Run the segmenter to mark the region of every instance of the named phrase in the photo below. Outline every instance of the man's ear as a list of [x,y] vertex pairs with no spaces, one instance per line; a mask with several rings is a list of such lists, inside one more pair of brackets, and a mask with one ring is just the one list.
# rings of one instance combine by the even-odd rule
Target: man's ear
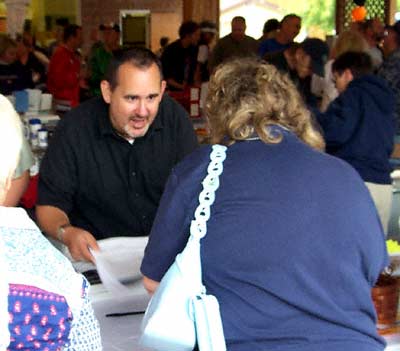
[[354,78],[354,77],[350,69],[346,68],[348,69],[345,69],[343,73],[345,76],[346,80],[348,83],[352,81]]
[[101,90],[102,96],[105,102],[109,104],[111,102],[111,98],[112,92],[111,86],[109,82],[105,80],[102,80],[100,84],[100,88]]
[[161,83],[161,92],[160,96],[162,97],[164,93],[166,88],[166,84],[167,84],[165,80],[162,80]]

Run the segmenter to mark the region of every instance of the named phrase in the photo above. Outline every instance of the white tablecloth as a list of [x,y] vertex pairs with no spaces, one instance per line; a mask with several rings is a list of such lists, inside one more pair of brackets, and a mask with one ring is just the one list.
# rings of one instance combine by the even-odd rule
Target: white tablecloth
[[144,314],[115,317],[106,317],[106,314],[113,313],[124,313],[134,311],[144,311],[149,300],[149,296],[139,282],[135,288],[133,296],[126,298],[115,299],[109,294],[101,284],[92,285],[90,294],[96,316],[99,320],[101,331],[103,347],[103,351],[144,351],[147,350],[138,344],[140,324]]
[[[91,297],[96,315],[99,321],[101,329],[103,348],[104,351],[147,351],[149,350],[139,345],[138,341],[139,337],[140,325],[143,314],[117,317],[106,317],[105,315],[109,313],[121,313],[133,311],[144,311],[149,300],[149,296],[139,282],[135,288],[134,296],[126,299],[121,299],[117,300],[110,295],[101,284],[95,285],[91,287]],[[400,334],[385,336],[389,346],[384,351],[400,351]]]

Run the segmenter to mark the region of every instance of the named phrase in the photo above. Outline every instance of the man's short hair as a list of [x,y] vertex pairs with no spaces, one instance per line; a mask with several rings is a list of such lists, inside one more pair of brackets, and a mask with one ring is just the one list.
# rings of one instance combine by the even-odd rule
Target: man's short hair
[[60,18],[57,18],[55,22],[56,24],[56,25],[60,26],[64,28],[68,26],[70,23],[69,24],[69,19],[64,17]]
[[180,39],[182,39],[187,36],[192,34],[198,30],[200,28],[198,23],[197,23],[193,21],[184,21],[179,28],[179,35]]
[[106,72],[105,79],[110,84],[111,90],[114,90],[118,84],[118,70],[120,66],[126,63],[130,63],[131,65],[140,69],[146,69],[155,64],[156,64],[159,70],[161,79],[162,79],[162,68],[160,59],[150,50],[145,48],[136,47],[129,49],[116,50],[109,64]]
[[362,52],[356,52],[348,51],[339,56],[333,63],[332,68],[332,72],[337,73],[340,75],[347,69],[350,70],[354,78],[359,78],[362,76],[373,73],[373,67],[372,60],[369,54]]
[[78,36],[77,35],[78,31],[82,29],[82,27],[78,25],[74,24],[69,24],[71,25],[66,26],[64,30],[63,37],[64,42],[66,42],[69,38]]
[[264,23],[263,29],[263,33],[266,34],[270,33],[271,32],[280,28],[280,23],[277,19],[273,18],[268,20]]
[[299,19],[301,22],[301,18],[300,16],[293,13],[289,14],[288,14],[283,17],[280,23],[281,25],[289,19],[294,18]]
[[231,23],[236,22],[234,21],[239,21],[245,24],[246,24],[246,21],[244,17],[242,16],[235,16],[234,18],[233,16]]
[[166,46],[169,42],[170,39],[168,38],[170,37],[164,36],[162,37],[161,37],[159,42],[161,47],[162,47]]

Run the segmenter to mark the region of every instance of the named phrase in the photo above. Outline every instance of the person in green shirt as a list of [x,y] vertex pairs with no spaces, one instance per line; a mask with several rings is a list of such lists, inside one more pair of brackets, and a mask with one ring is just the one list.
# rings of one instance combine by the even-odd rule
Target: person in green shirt
[[105,27],[103,31],[104,39],[104,45],[98,47],[94,51],[89,60],[89,70],[90,74],[89,79],[89,83],[90,91],[93,96],[100,96],[100,83],[103,78],[106,71],[109,63],[113,55],[113,51],[117,50],[119,47],[120,29],[118,25],[114,24]]

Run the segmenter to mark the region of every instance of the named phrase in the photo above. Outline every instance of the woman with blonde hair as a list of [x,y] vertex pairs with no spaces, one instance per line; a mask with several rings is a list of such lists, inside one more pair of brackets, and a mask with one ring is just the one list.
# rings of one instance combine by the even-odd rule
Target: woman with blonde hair
[[346,30],[338,36],[334,43],[331,53],[330,58],[325,65],[324,69],[325,73],[323,84],[322,100],[320,108],[322,112],[325,112],[329,104],[338,96],[338,92],[335,86],[333,79],[332,69],[332,65],[336,57],[338,57],[342,54],[349,51],[356,52],[368,52],[369,49],[368,44],[364,37],[359,31],[353,30]]
[[9,351],[22,350],[54,351],[59,350],[101,351],[101,344],[99,326],[92,309],[88,296],[89,285],[85,278],[76,272],[67,258],[51,245],[22,208],[3,207],[18,160],[22,144],[22,133],[20,119],[8,99],[0,94],[0,238],[0,349]]
[[[310,116],[292,82],[271,65],[254,59],[240,59],[219,66],[211,78],[206,110],[212,132],[212,142],[227,145],[226,156],[207,227],[207,234],[201,241],[202,278],[208,293],[218,297],[227,349],[231,351],[266,350],[327,351],[376,351],[384,349],[384,342],[376,333],[375,314],[370,292],[379,274],[388,262],[383,233],[373,203],[363,182],[355,171],[347,164],[322,152],[324,145],[322,137],[314,128]],[[176,256],[186,244],[193,212],[197,205],[202,180],[206,174],[211,146],[206,146],[195,151],[175,167],[169,179],[150,236],[141,267],[145,286],[152,293]]]

